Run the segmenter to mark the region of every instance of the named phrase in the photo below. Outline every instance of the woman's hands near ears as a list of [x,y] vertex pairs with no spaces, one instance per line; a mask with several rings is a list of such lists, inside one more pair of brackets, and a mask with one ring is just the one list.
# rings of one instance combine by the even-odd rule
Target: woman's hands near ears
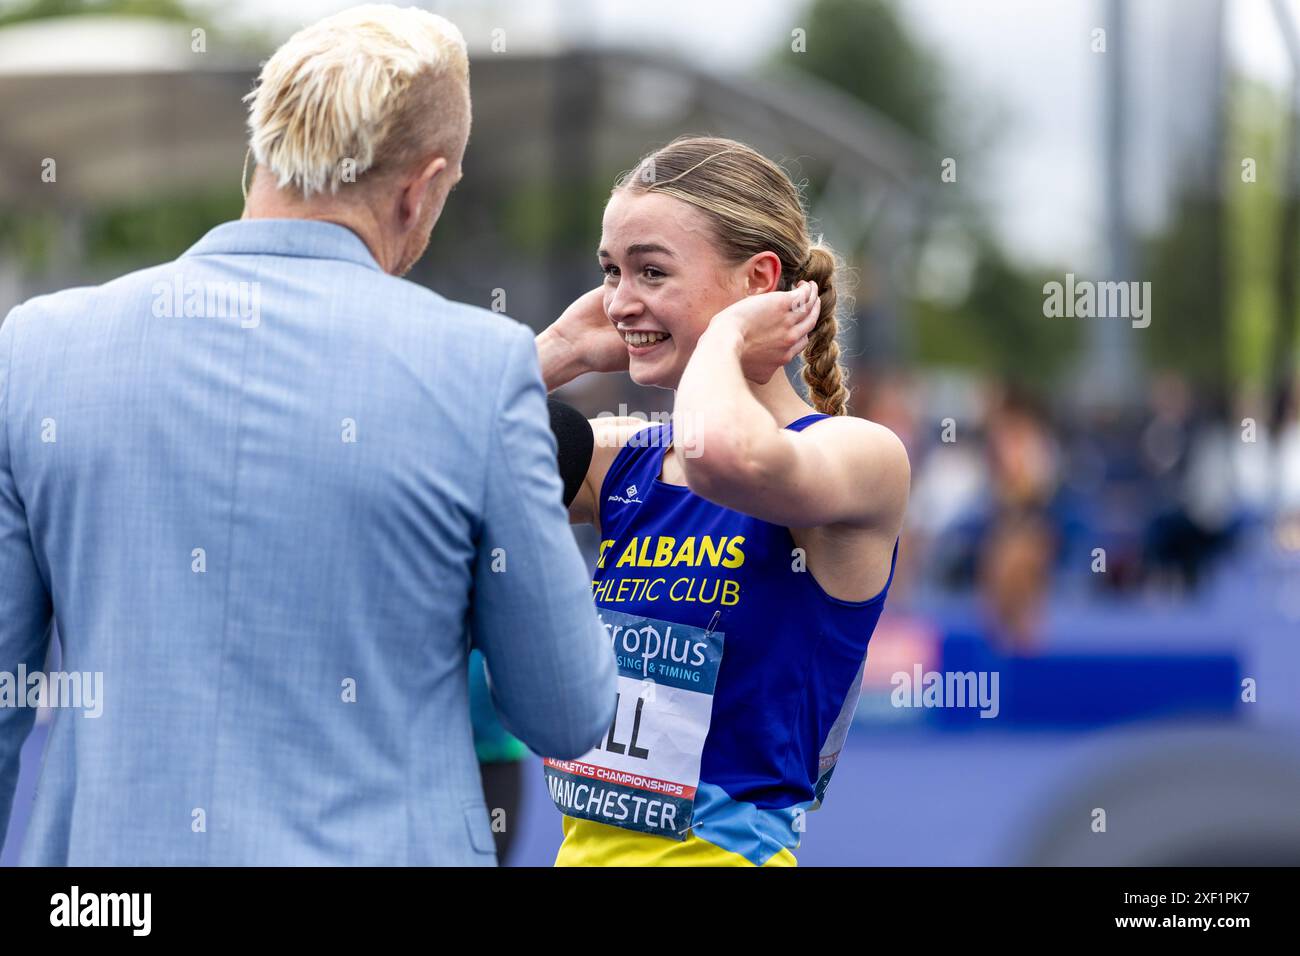
[[742,370],[746,378],[758,384],[766,384],[775,374],[806,348],[809,336],[819,318],[820,301],[816,282],[800,281],[791,291],[776,291],[747,296],[724,309],[713,318],[706,333],[731,334],[736,336]]
[[554,335],[570,349],[582,372],[605,372],[626,371],[629,366],[629,352],[622,336],[608,318],[604,306],[604,287],[599,286],[576,299],[547,330],[546,334]]

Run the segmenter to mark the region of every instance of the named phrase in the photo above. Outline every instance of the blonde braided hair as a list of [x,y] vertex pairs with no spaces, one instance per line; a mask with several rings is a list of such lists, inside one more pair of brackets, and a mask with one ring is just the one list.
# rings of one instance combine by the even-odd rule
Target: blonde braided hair
[[815,245],[811,248],[808,262],[802,269],[799,278],[816,283],[819,291],[820,309],[819,317],[803,353],[804,363],[801,375],[816,408],[823,413],[834,415],[847,415],[850,392],[846,383],[847,374],[839,362],[841,351],[838,341],[837,292],[834,279],[837,271],[837,263],[834,253],[825,246]]

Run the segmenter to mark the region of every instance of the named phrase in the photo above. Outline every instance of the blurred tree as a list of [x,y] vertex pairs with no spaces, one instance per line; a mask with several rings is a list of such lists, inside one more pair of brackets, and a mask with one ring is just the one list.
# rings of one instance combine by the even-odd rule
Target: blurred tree
[[1212,399],[1212,404],[1220,404],[1228,392],[1231,362],[1227,323],[1224,319],[1225,286],[1221,244],[1223,221],[1223,198],[1187,193],[1178,198],[1166,230],[1148,239],[1141,260],[1146,263],[1158,315],[1142,339],[1150,366],[1178,371]]
[[[1300,268],[1296,189],[1287,182],[1294,175],[1296,158],[1286,149],[1295,129],[1288,98],[1273,87],[1237,76],[1228,85],[1228,141],[1217,195],[1186,194],[1180,197],[1167,229],[1148,240],[1146,251],[1162,313],[1178,320],[1153,324],[1145,344],[1153,365],[1178,371],[1198,386],[1223,396],[1241,385],[1273,402],[1294,376],[1297,362],[1297,272]],[[1225,276],[1216,274],[1213,254],[1217,230],[1222,232]]]
[[242,214],[243,200],[238,188],[222,185],[208,192],[137,203],[109,205],[96,210],[86,219],[84,239],[87,261],[101,265],[128,268],[138,263],[166,261],[176,258],[216,224],[236,219]]
[[[914,327],[915,360],[923,364],[941,364],[975,369],[1043,395],[1054,387],[1080,339],[1078,329],[1066,323],[1047,321],[1042,314],[1044,278],[1020,265],[997,241],[975,199],[956,186],[930,190],[932,222],[955,222],[972,254],[964,296],[955,301],[926,296],[912,288],[902,305]],[[807,24],[807,52],[781,51],[779,63],[809,74],[848,93],[897,124],[933,150],[933,162],[923,166],[937,178],[940,156],[960,155],[968,164],[979,150],[956,117],[968,117],[972,110],[958,107],[941,63],[913,37],[896,3],[885,0],[812,0],[801,20]],[[924,248],[928,237],[922,234],[917,248]]]
[[968,234],[974,245],[974,261],[966,294],[956,303],[920,298],[913,305],[918,356],[927,363],[977,368],[1036,396],[1046,396],[1057,389],[1070,357],[1082,341],[1079,323],[1045,320],[1042,310],[1044,283],[1059,276],[1037,275],[1013,263],[986,230],[971,228]]
[[[157,196],[146,202],[107,205],[88,209],[78,223],[85,260],[92,272],[106,268],[121,268],[176,257],[212,226],[240,215],[243,203],[237,184],[222,183],[207,191]],[[259,29],[221,30],[215,25],[216,9],[207,4],[167,0],[0,0],[0,29],[32,21],[74,16],[130,16],[203,27],[214,36],[222,36],[225,47],[253,51],[267,50],[271,40]],[[57,265],[61,218],[57,212],[0,209],[0,250],[12,256],[29,273],[39,275]]]
[[814,0],[803,19],[807,24],[807,52],[783,51],[783,64],[803,70],[852,95],[925,142],[935,141],[945,97],[943,74],[939,63],[909,33],[893,5],[885,0]]
[[39,274],[51,268],[55,261],[60,234],[61,222],[59,215],[54,211],[31,210],[18,211],[0,208],[0,252],[11,256],[25,271]]
[[[1281,189],[1283,182],[1280,170],[1287,104],[1285,98],[1272,88],[1255,81],[1238,78],[1229,87],[1229,146],[1227,153],[1227,244],[1232,282],[1227,303],[1231,376],[1237,381],[1259,388],[1267,386],[1272,349],[1271,338],[1279,301],[1276,282],[1281,264],[1280,247],[1276,240],[1281,223]],[[1293,273],[1300,265],[1294,261],[1289,266]]]
[[17,23],[51,18],[84,15],[120,15],[137,16],[191,23],[201,23],[204,19],[194,7],[179,0],[21,0],[21,2],[8,2],[0,4],[0,28]]

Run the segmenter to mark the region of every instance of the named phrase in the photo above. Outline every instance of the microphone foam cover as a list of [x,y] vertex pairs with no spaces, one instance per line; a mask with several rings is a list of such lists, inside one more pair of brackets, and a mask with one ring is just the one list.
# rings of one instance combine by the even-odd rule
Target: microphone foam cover
[[564,486],[564,506],[569,507],[582,486],[594,452],[594,435],[587,419],[572,406],[553,399],[548,399],[548,407],[551,428],[557,442],[558,469]]

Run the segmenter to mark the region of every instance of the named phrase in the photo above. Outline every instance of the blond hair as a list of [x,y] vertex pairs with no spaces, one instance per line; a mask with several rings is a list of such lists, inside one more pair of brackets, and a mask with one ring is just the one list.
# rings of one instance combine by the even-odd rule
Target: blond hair
[[298,31],[263,65],[256,88],[244,98],[250,101],[250,149],[258,164],[272,172],[280,189],[292,183],[307,198],[326,189],[335,194],[341,183],[386,169],[400,169],[431,153],[456,149],[469,133],[468,59],[464,37],[450,21],[423,10],[374,3],[348,9]]
[[839,362],[836,276],[839,262],[832,249],[809,235],[807,218],[799,191],[784,170],[749,146],[732,140],[710,137],[681,137],[644,157],[637,167],[620,178],[614,189],[668,194],[700,210],[712,224],[714,243],[727,259],[740,263],[761,252],[770,251],[777,255],[783,268],[777,289],[788,290],[801,280],[817,282],[821,314],[804,351],[802,376],[814,408],[830,415],[846,415],[849,396],[845,371]]

